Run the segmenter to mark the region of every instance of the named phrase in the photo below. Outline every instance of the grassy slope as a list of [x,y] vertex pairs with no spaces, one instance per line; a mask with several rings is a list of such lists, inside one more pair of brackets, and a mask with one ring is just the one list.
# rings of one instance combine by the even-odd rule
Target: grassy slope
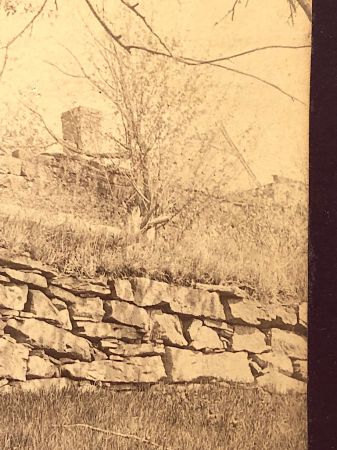
[[207,209],[198,214],[194,210],[184,218],[166,228],[155,241],[148,241],[143,237],[135,244],[130,245],[125,226],[122,230],[122,238],[115,239],[112,227],[100,226],[77,218],[62,220],[48,212],[35,218],[27,214],[15,215],[4,212],[0,216],[0,245],[16,252],[27,252],[34,258],[52,265],[67,273],[75,273],[91,277],[101,273],[108,273],[112,275],[149,274],[156,278],[186,284],[196,281],[215,283],[233,281],[253,287],[257,296],[268,299],[275,297],[289,298],[296,302],[305,300],[307,291],[307,234],[306,213],[289,209],[284,210],[261,207],[246,210],[239,208],[221,209],[221,205],[207,205]]
[[306,406],[304,396],[272,396],[261,391],[238,388],[229,389],[215,385],[205,385],[198,389],[171,392],[165,388],[155,391],[117,392],[101,389],[94,393],[81,393],[77,390],[73,389],[67,391],[36,394],[25,393],[0,396],[0,410],[2,414],[0,434],[0,449],[5,450],[106,450],[110,449],[119,450],[154,449],[151,445],[82,428],[66,428],[61,425],[82,423],[127,434],[133,434],[159,444],[161,449],[188,450],[303,450],[307,448],[306,437]]

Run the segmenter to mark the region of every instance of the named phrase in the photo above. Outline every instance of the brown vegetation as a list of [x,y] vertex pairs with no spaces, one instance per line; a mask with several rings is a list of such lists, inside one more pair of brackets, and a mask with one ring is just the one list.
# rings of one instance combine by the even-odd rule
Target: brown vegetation
[[77,389],[72,389],[61,392],[53,391],[47,394],[20,393],[0,396],[0,409],[5,412],[0,433],[0,445],[3,450],[23,449],[27,450],[104,449],[155,449],[154,445],[144,443],[130,437],[120,437],[84,427],[66,427],[66,425],[83,423],[104,430],[136,436],[150,441],[162,449],[211,450],[272,449],[303,450],[307,448],[306,437],[306,406],[303,396],[292,395],[288,396],[270,395],[261,391],[238,388],[229,388],[209,384],[204,386],[177,390],[163,387],[156,390],[122,392],[100,389],[93,392],[81,392]]

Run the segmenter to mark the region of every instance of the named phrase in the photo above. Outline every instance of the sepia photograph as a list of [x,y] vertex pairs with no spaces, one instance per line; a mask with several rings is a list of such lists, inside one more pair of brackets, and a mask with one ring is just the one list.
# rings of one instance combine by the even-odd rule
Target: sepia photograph
[[120,0],[0,0],[0,450],[306,450],[308,446],[307,400],[309,123],[312,14],[311,0]]

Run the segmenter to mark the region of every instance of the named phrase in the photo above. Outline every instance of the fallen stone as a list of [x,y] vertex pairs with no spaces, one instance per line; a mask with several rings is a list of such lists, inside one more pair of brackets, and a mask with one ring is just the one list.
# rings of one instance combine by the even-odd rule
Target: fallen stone
[[6,378],[12,380],[20,380],[24,381],[26,378],[27,362],[29,353],[29,349],[22,345],[15,342],[11,342],[4,338],[0,338],[0,378]]
[[63,321],[61,320],[59,312],[52,302],[45,294],[38,290],[34,290],[30,289],[28,295],[28,299],[25,308],[26,312],[33,314],[34,318],[44,319],[46,321],[58,326],[63,326]]
[[191,324],[187,329],[187,335],[190,341],[190,347],[196,350],[211,349],[224,349],[223,344],[218,335],[213,329],[203,325],[203,322],[200,320],[193,320]]
[[21,270],[17,270],[8,268],[5,268],[4,271],[11,279],[17,282],[23,283],[28,285],[33,288],[47,288],[47,283],[46,278],[41,275],[37,273],[31,272],[26,272]]
[[271,340],[272,350],[275,352],[282,353],[286,355],[291,358],[305,360],[303,359],[307,359],[307,341],[305,337],[296,334],[288,331],[273,328],[271,331]]
[[128,342],[136,341],[142,339],[143,335],[140,330],[137,330],[131,327],[126,326],[113,323],[108,323],[80,322],[76,322],[77,327],[74,331],[81,336],[85,336],[89,338],[94,339],[114,338]]
[[254,361],[252,360],[250,360],[249,363],[250,368],[254,377],[257,377],[263,375],[265,369],[262,369],[260,365]]
[[266,352],[268,353],[264,353],[256,355],[252,355],[252,360],[256,362],[262,369],[266,369],[267,372],[274,371],[278,371],[288,376],[292,376],[293,370],[291,359],[283,353],[270,352]]
[[24,306],[27,300],[28,287],[24,285],[0,285],[0,308],[7,308],[20,311],[24,309]]
[[308,379],[308,364],[306,360],[294,360],[293,363],[293,377],[299,380],[306,382]]
[[151,326],[151,321],[149,315],[145,309],[123,301],[114,300],[104,301],[104,308],[105,312],[104,321],[115,321],[123,324],[132,326],[146,330],[150,330]]
[[90,280],[80,280],[74,277],[68,276],[53,278],[52,284],[70,291],[78,295],[82,295],[86,297],[107,296],[111,296],[111,291],[103,282],[99,282]]
[[75,303],[70,304],[68,309],[69,311],[70,318],[77,321],[79,320],[97,322],[101,322],[104,316],[103,301],[98,297],[92,297],[86,298],[78,297]]
[[187,346],[188,344],[183,334],[182,325],[179,318],[175,315],[163,313],[162,311],[158,310],[154,310],[150,312],[150,316],[152,321],[151,338],[152,341],[157,342],[159,339],[167,345]]
[[27,367],[27,379],[38,378],[52,378],[58,375],[58,371],[57,367],[46,357],[35,356],[33,355],[29,357]]
[[120,383],[151,383],[159,381],[166,378],[164,367],[160,356],[153,356],[149,357],[132,357],[122,361],[109,360],[107,361],[94,361],[90,363],[77,363],[70,365],[63,366],[62,371],[63,375],[79,380],[84,380]]
[[234,332],[232,340],[232,350],[235,352],[245,351],[253,353],[261,353],[270,350],[270,348],[266,343],[266,335],[255,327],[235,325]]
[[91,345],[87,340],[55,326],[36,319],[10,319],[5,328],[5,332],[15,338],[17,342],[30,344],[32,347],[44,349],[48,355],[57,357],[60,356],[87,361],[91,361]]
[[134,302],[134,297],[132,287],[130,281],[125,279],[118,279],[113,281],[112,288],[112,296],[122,300],[130,302]]
[[185,382],[196,381],[204,379],[213,379],[225,381],[249,383],[253,382],[254,378],[251,372],[247,355],[245,352],[235,353],[226,352],[214,354],[206,354],[186,349],[182,349],[167,347],[163,358],[167,375],[170,382]]
[[307,394],[307,386],[304,382],[291,378],[276,371],[274,371],[259,377],[256,379],[258,386],[262,387],[265,390],[272,394],[287,394],[293,392],[303,394]]

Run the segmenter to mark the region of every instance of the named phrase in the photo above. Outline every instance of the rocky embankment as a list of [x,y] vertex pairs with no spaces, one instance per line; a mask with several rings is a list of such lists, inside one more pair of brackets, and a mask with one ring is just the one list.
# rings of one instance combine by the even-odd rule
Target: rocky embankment
[[60,387],[85,380],[94,384],[120,386],[140,384],[199,382],[209,380],[253,384],[273,392],[286,393],[290,391],[305,393],[307,376],[307,302],[292,307],[278,304],[262,305],[246,296],[243,292],[232,287],[197,284],[194,288],[177,286],[144,278],[90,280],[61,275],[52,269],[26,257],[14,257],[5,250],[0,250],[0,392],[10,392],[14,389],[30,389],[53,386]]

